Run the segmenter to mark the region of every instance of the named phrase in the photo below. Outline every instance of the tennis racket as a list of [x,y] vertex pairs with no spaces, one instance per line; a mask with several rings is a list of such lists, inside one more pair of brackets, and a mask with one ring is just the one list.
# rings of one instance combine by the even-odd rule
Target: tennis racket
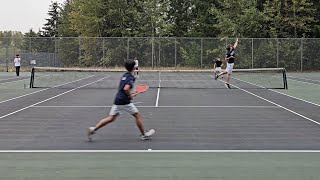
[[149,88],[149,86],[144,84],[138,84],[137,86],[136,84],[135,91],[136,89],[136,94],[142,93],[146,92]]

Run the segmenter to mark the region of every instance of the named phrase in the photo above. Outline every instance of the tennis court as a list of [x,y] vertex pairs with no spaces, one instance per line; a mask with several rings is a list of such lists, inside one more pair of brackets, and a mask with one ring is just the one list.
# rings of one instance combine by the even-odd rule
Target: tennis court
[[[232,83],[232,89],[225,89],[223,79],[216,81],[207,73],[174,74],[158,73],[154,74],[140,73],[136,83],[145,83],[151,87],[148,91],[133,100],[142,113],[146,128],[156,128],[156,133],[150,141],[141,141],[133,118],[125,112],[114,122],[100,130],[94,137],[94,142],[87,142],[86,127],[94,125],[109,112],[115,94],[118,81],[122,72],[116,73],[70,75],[59,77],[62,73],[36,74],[33,84],[39,88],[25,88],[30,82],[30,73],[26,73],[21,78],[11,79],[13,74],[5,74],[1,80],[0,123],[0,159],[0,172],[3,179],[87,179],[175,179],[232,179],[236,180],[277,179],[318,179],[319,158],[318,153],[320,148],[319,103],[318,91],[320,74],[288,73],[288,89],[276,89],[282,86],[281,78],[267,75],[262,78],[253,73],[254,78],[235,74]],[[268,86],[273,89],[266,89],[261,86]]]
[[[29,84],[29,78],[21,81],[15,81],[4,87],[17,87],[19,96],[12,97],[0,102],[0,114],[1,150],[145,150],[149,149],[158,150],[318,150],[320,147],[319,104],[281,94],[285,92],[289,92],[294,78],[288,77],[289,85],[289,90],[264,89],[257,85],[235,75],[232,84],[232,89],[225,89],[223,79],[215,81],[207,73],[203,82],[199,82],[199,78],[204,78],[203,74],[198,77],[194,73],[178,75],[162,72],[160,81],[159,76],[149,79],[152,75],[147,74],[144,76],[142,72],[136,83],[161,84],[138,96],[134,101],[143,115],[146,128],[156,128],[156,133],[151,141],[141,141],[133,118],[125,112],[113,123],[100,130],[94,137],[94,142],[88,142],[86,138],[86,127],[94,125],[109,112],[116,90],[117,82],[122,72],[100,75],[81,75],[77,80],[64,78],[62,83],[54,79],[54,87],[27,88],[24,95],[20,95],[22,84]],[[103,84],[113,84],[111,88],[104,88]],[[178,83],[177,88],[171,87],[172,82]],[[40,75],[35,79],[42,77],[48,78],[47,75]],[[319,86],[319,82],[315,81],[313,86]],[[297,83],[306,82],[301,79]],[[293,76],[299,79],[304,77]]]

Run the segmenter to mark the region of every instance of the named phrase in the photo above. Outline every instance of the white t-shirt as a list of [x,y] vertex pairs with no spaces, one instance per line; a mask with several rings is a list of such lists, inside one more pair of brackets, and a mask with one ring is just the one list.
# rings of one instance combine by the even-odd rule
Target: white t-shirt
[[139,62],[138,61],[137,59],[133,61],[135,61],[135,67],[138,67]]
[[20,66],[21,64],[20,65],[21,59],[16,57],[14,60],[15,67],[16,66]]

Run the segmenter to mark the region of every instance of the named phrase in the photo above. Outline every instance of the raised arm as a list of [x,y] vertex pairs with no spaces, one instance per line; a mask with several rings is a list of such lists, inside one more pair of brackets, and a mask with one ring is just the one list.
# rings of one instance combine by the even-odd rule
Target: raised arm
[[233,47],[235,50],[238,44],[238,38],[236,38],[236,42],[235,42]]

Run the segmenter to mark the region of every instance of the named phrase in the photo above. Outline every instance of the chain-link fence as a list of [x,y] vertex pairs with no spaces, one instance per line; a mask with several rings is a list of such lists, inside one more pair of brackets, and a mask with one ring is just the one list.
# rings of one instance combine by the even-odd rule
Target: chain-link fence
[[[235,39],[201,38],[183,38],[163,37],[159,38],[143,37],[102,38],[92,37],[67,37],[45,38],[34,37],[18,38],[7,38],[0,38],[0,64],[1,70],[8,70],[13,64],[13,60],[16,54],[20,54],[22,61],[22,66],[27,67],[31,66],[30,61],[35,60],[37,66],[62,67],[109,67],[107,68],[122,66],[125,59],[137,57],[141,67],[156,68],[212,68],[214,59],[219,58],[223,59],[225,51],[226,44],[233,44]],[[241,69],[252,68],[265,68],[284,67],[288,70],[295,71],[299,71],[320,70],[320,63],[319,56],[320,39],[302,39],[240,38],[236,54],[235,68]]]

